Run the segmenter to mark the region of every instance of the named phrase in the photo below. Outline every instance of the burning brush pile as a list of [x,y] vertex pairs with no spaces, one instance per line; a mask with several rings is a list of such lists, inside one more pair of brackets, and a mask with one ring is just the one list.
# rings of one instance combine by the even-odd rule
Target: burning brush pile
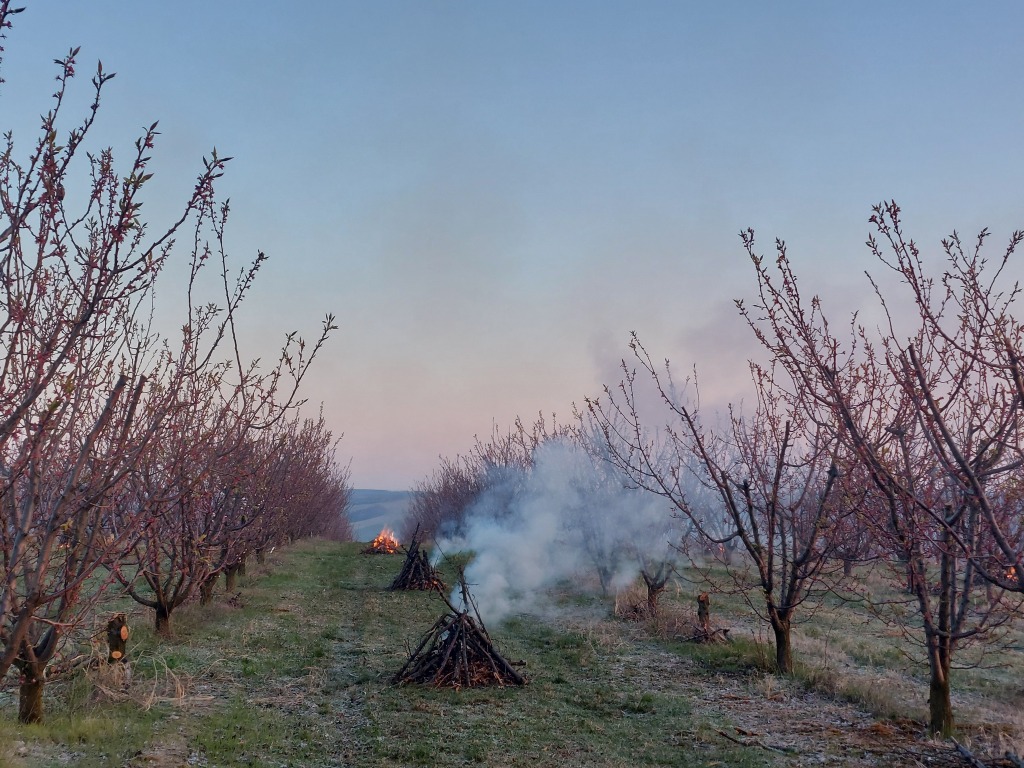
[[385,527],[370,543],[369,546],[362,550],[362,554],[395,554],[399,552],[400,544],[392,531]]
[[[439,618],[424,636],[403,667],[392,679],[394,684],[417,683],[460,689],[466,687],[525,685],[526,681],[495,649],[469,593],[464,580],[460,578],[464,610],[458,610],[442,595],[450,611]],[[470,617],[470,606],[476,618]]]
[[419,533],[418,525],[406,553],[406,557],[401,570],[389,587],[389,591],[414,590],[437,590],[442,593],[447,589],[435,568],[431,565],[426,551],[421,549],[418,541]]

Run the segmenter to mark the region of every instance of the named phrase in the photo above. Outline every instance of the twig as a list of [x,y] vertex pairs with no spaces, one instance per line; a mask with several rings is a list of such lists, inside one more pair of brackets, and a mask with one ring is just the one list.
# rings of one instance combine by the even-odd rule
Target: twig
[[755,739],[744,741],[733,736],[721,730],[717,730],[717,733],[732,742],[745,747],[751,747],[753,746],[785,754],[798,754],[798,750],[792,748],[770,745]]
[[726,642],[730,642],[728,634],[731,629],[716,629],[709,632],[701,631],[691,636],[681,639],[680,642],[715,642],[719,641]]
[[987,766],[973,755],[968,749],[959,743],[956,739],[951,739],[957,751],[966,761],[972,768],[987,768]]

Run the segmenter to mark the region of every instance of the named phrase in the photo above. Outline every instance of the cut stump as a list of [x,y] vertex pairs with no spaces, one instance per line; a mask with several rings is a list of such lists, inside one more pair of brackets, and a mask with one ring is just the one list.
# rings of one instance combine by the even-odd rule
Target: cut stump
[[123,613],[113,615],[106,625],[106,633],[108,648],[107,663],[124,663],[126,659],[126,645],[129,638],[130,632],[127,622],[127,616]]

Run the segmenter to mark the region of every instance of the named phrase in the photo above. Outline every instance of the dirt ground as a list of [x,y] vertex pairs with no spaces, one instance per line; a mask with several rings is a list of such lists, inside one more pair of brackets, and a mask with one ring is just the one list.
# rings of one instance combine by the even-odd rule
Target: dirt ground
[[[807,688],[797,680],[773,675],[724,674],[703,669],[696,661],[638,642],[640,631],[620,622],[617,627],[600,621],[604,641],[617,644],[622,659],[620,673],[633,678],[642,689],[684,688],[700,699],[699,708],[713,720],[730,723],[732,727],[716,729],[712,737],[762,750],[773,765],[798,767],[811,766],[844,766],[848,768],[879,768],[887,766],[927,766],[934,768],[1022,768],[1024,764],[1013,761],[1019,739],[1008,723],[999,728],[987,725],[961,727],[957,742],[927,736],[923,723],[910,720],[882,719],[846,701]],[[587,620],[577,621],[575,629],[586,631]],[[619,637],[610,639],[609,629]]]

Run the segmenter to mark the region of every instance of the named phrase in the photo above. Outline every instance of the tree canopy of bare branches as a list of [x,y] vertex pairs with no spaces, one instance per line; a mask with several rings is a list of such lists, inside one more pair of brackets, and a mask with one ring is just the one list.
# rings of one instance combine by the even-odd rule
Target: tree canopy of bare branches
[[[697,403],[687,399],[684,387],[675,386],[668,361],[658,367],[634,333],[631,345],[637,368],[623,362],[623,379],[616,390],[606,386],[605,397],[587,400],[589,416],[601,429],[611,461],[638,487],[667,498],[703,541],[714,546],[738,543],[752,565],[764,602],[759,610],[771,626],[776,638],[776,662],[780,672],[792,672],[791,627],[798,608],[822,579],[830,560],[827,533],[837,514],[831,500],[838,475],[833,441],[808,415],[798,398],[775,382],[778,371],[751,365],[757,398],[757,409],[747,417],[732,409],[726,426],[718,427],[703,416]],[[641,415],[637,376],[650,379],[667,415],[664,424],[649,424]],[[727,569],[745,579],[745,564],[726,560]]]
[[[113,75],[98,65],[91,79],[92,103],[76,120],[65,113],[80,54],[76,48],[58,60],[52,107],[42,116],[37,138],[24,148],[9,131],[0,142],[0,344],[5,352],[0,368],[0,683],[13,664],[21,673],[20,718],[26,722],[41,719],[44,674],[66,634],[110,584],[125,553],[138,551],[166,524],[171,508],[190,511],[176,522],[198,536],[246,527],[241,520],[259,500],[238,490],[258,452],[259,434],[278,427],[298,403],[297,387],[335,325],[329,315],[315,344],[308,346],[295,333],[286,336],[279,359],[269,370],[243,362],[234,330],[240,306],[265,258],[261,252],[249,266],[233,269],[223,239],[230,207],[216,198],[215,187],[229,159],[212,152],[202,163],[192,191],[170,222],[154,227],[142,216],[144,197],[153,176],[148,167],[159,136],[156,123],[143,131],[122,164],[110,148],[90,148],[96,116]],[[188,253],[187,283],[176,298],[184,309],[179,338],[159,332],[153,321],[157,287],[169,261],[180,257]],[[199,304],[195,298],[204,279],[223,296],[223,302]],[[6,32],[18,10],[1,0],[0,32]],[[158,556],[142,577],[168,565]],[[262,441],[266,467],[274,459],[272,447]],[[321,439],[314,450],[330,452]]]
[[890,203],[876,206],[871,221],[876,231],[867,243],[877,262],[909,290],[909,319],[901,316],[879,282],[872,280],[886,319],[880,328],[867,328],[854,319],[847,336],[835,332],[820,298],[803,296],[783,241],[777,241],[773,265],[755,252],[753,231],[742,234],[758,280],[759,297],[752,308],[739,305],[755,334],[812,405],[838,445],[858,462],[871,482],[862,517],[915,599],[922,643],[930,668],[930,727],[934,732],[951,733],[953,725],[949,675],[956,649],[982,638],[1006,617],[1001,590],[979,589],[983,578],[1001,587],[1020,589],[1020,505],[1013,470],[1019,466],[1020,415],[1014,367],[1017,327],[1009,311],[1018,288],[1000,294],[996,281],[1022,237],[1015,232],[1001,262],[989,273],[981,254],[984,232],[971,255],[965,253],[956,234],[944,243],[946,270],[938,280],[928,276],[917,245],[903,236],[898,205]]

